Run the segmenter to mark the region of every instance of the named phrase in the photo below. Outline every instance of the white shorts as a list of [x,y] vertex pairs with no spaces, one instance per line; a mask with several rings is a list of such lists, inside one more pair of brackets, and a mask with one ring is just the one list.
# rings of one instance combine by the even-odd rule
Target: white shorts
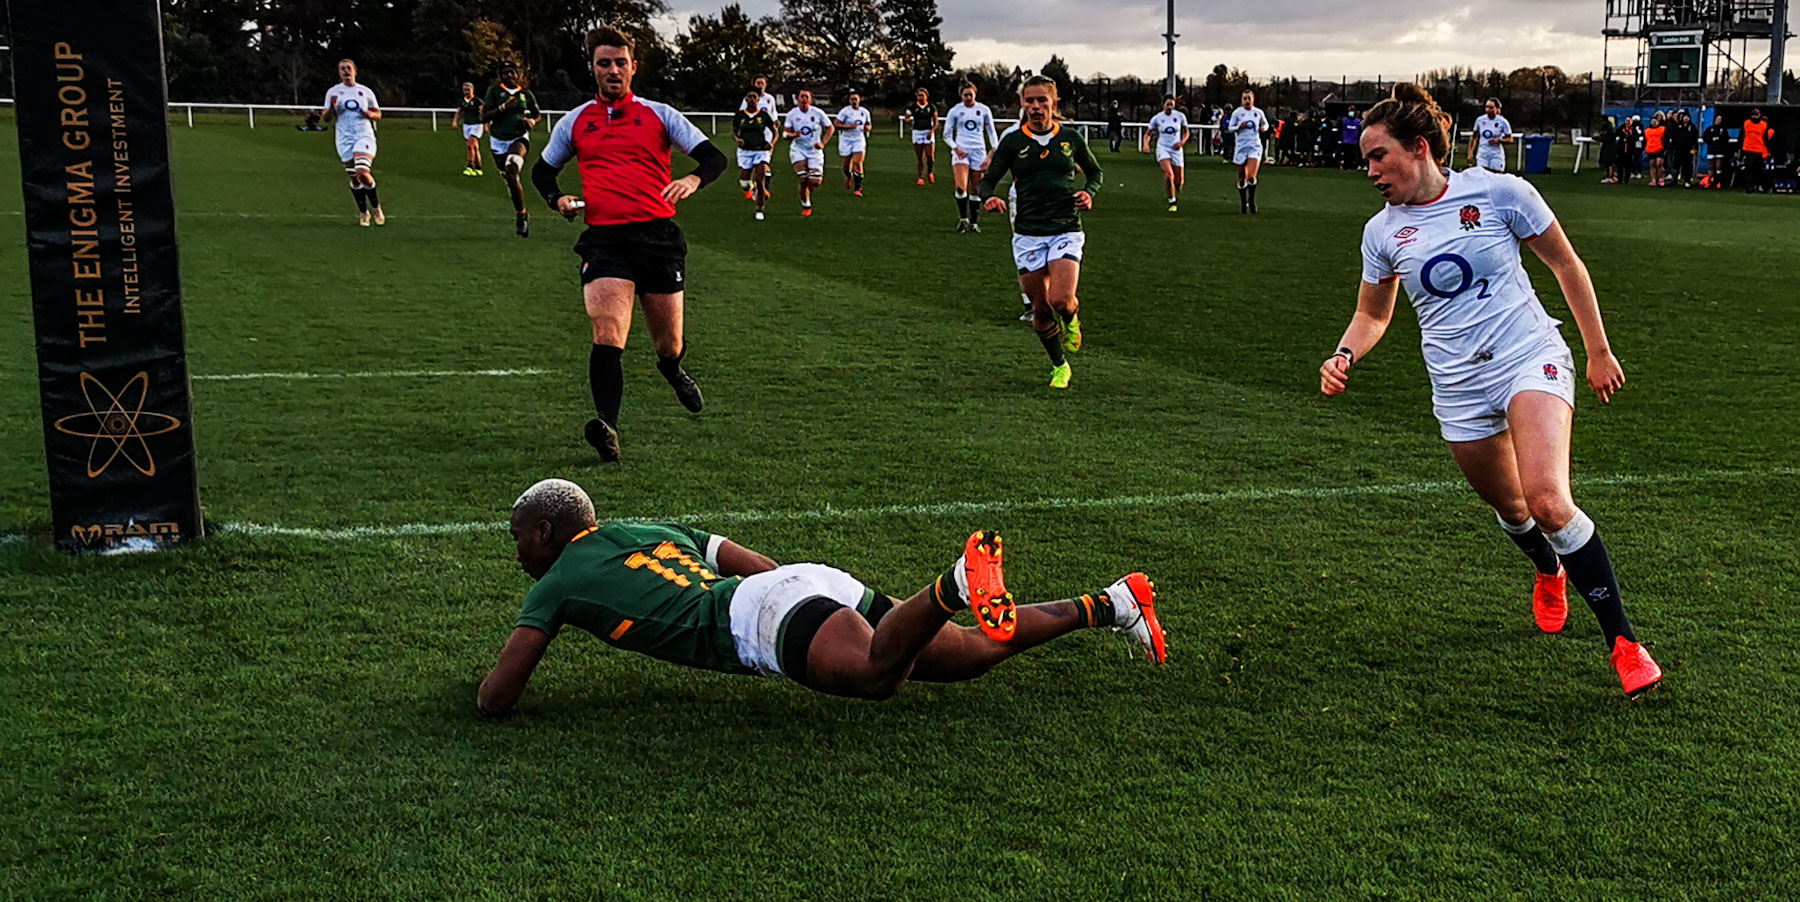
[[1169,162],[1176,167],[1185,167],[1184,154],[1180,149],[1158,147],[1156,151],[1156,159],[1159,163],[1165,161]]
[[1451,386],[1432,386],[1433,411],[1440,424],[1441,435],[1446,442],[1472,442],[1496,435],[1508,430],[1507,412],[1514,397],[1523,392],[1542,391],[1559,397],[1574,408],[1576,372],[1570,348],[1559,338],[1539,343],[1521,353],[1515,353],[1485,364],[1471,377]]
[[1260,142],[1253,145],[1236,147],[1233,159],[1233,165],[1245,165],[1249,159],[1261,160],[1263,156],[1263,148]]
[[841,156],[848,156],[855,153],[866,153],[866,137],[859,132],[854,135],[843,135],[838,138],[838,151]]
[[522,141],[529,143],[529,136],[511,139],[503,139],[490,136],[489,140],[491,151],[494,155],[504,157],[509,151],[512,144]]
[[359,136],[361,137],[339,134],[337,138],[337,149],[341,162],[350,163],[357,156],[366,156],[372,158],[377,154],[377,144],[374,135]]
[[1506,170],[1507,160],[1506,153],[1504,149],[1490,145],[1484,145],[1476,149],[1476,164],[1485,169],[1501,172]]
[[912,131],[912,143],[916,145],[929,145],[933,143],[933,132],[928,130],[923,131],[917,130]]
[[1085,243],[1085,232],[1072,232],[1050,236],[1030,236],[1014,234],[1013,239],[1013,253],[1018,270],[1021,274],[1045,270],[1051,260],[1070,259],[1080,263]]
[[986,165],[988,150],[984,147],[961,147],[960,149],[965,152],[966,156],[958,157],[952,150],[952,165],[966,165],[972,170],[983,170]]
[[866,614],[874,594],[855,578],[840,570],[816,563],[786,564],[745,578],[730,599],[729,618],[734,647],[742,663],[764,675],[781,674],[780,651],[787,626],[795,611],[804,603],[815,598],[823,597]]
[[474,124],[464,124],[461,128],[464,139],[474,139],[482,136],[484,126],[479,123]]
[[760,164],[765,165],[771,162],[771,150],[746,150],[740,149],[736,151],[739,170],[749,170]]
[[822,172],[824,167],[824,153],[822,148],[805,149],[796,144],[790,148],[790,161],[794,164],[804,163],[808,172]]

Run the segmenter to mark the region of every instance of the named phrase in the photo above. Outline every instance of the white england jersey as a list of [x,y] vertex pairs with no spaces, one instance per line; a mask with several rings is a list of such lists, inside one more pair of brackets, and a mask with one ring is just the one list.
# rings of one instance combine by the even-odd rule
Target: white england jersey
[[1362,241],[1363,281],[1375,285],[1399,277],[1418,315],[1424,359],[1435,386],[1444,387],[1475,378],[1484,363],[1505,363],[1551,343],[1562,344],[1558,322],[1547,314],[1521,262],[1520,242],[1544,233],[1557,219],[1534,186],[1519,177],[1476,169],[1451,172],[1445,194],[1427,205],[1388,205],[1365,224]]
[[947,145],[967,149],[979,149],[996,146],[998,142],[992,111],[987,105],[977,102],[973,106],[960,103],[951,108],[943,118],[943,136]]
[[374,138],[374,123],[367,118],[366,111],[381,109],[373,91],[363,85],[347,86],[339,83],[328,90],[323,106],[327,109],[336,106],[335,130],[339,141],[370,138]]
[[1172,152],[1176,149],[1177,144],[1181,141],[1183,132],[1189,127],[1188,118],[1178,110],[1171,112],[1160,112],[1149,121],[1148,128],[1156,135],[1157,149]]
[[[840,142],[861,143],[866,139],[868,128],[872,121],[872,116],[867,108],[845,106],[837,112],[835,119],[840,128]],[[861,126],[857,128],[848,128],[844,126]]]
[[799,137],[794,139],[797,148],[809,153],[816,149],[815,145],[820,143],[829,122],[824,112],[815,106],[803,110],[798,107],[789,110],[784,119],[784,129],[798,133]]
[[[782,118],[776,107],[776,102],[771,93],[764,92],[759,95],[758,108],[768,113],[772,122],[780,122]],[[772,144],[778,136],[774,130],[765,129],[765,137]]]
[[[1487,143],[1492,139],[1510,137],[1513,133],[1509,121],[1502,116],[1489,117],[1484,115],[1477,118],[1474,128],[1478,162],[1489,168],[1504,168],[1506,156],[1504,145],[1495,145]],[[1496,165],[1488,165],[1491,160]]]
[[[1270,127],[1262,110],[1254,107],[1247,109],[1240,106],[1233,110],[1227,124],[1227,131],[1235,137],[1235,149],[1240,152],[1261,148],[1262,140],[1261,135]],[[1243,128],[1244,123],[1254,123],[1255,128]]]

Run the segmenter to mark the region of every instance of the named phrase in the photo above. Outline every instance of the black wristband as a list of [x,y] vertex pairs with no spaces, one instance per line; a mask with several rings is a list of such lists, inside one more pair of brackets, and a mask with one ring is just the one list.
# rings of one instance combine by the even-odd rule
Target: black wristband
[[1347,365],[1353,365],[1355,360],[1355,352],[1347,346],[1340,346],[1337,350],[1334,356],[1341,356],[1345,357],[1347,361]]

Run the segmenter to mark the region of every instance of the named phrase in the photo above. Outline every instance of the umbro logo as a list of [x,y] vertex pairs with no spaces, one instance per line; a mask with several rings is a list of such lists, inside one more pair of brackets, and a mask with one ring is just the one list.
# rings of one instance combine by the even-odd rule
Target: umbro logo
[[1402,248],[1414,243],[1418,240],[1417,236],[1419,232],[1418,228],[1409,226],[1402,229],[1393,236],[1398,242],[1396,246]]

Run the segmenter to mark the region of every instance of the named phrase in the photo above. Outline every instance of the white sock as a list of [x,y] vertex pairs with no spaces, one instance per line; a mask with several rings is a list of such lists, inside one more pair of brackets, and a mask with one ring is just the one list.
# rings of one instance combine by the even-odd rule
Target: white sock
[[1497,519],[1503,530],[1514,535],[1524,535],[1537,528],[1536,519],[1529,517],[1520,524],[1511,524],[1496,514]]
[[970,594],[967,580],[966,567],[966,555],[959,557],[953,568],[954,579],[959,597],[966,607],[970,601]]
[[1587,544],[1595,535],[1596,527],[1592,519],[1578,508],[1576,514],[1563,529],[1545,536],[1553,549],[1561,557],[1575,552]]

